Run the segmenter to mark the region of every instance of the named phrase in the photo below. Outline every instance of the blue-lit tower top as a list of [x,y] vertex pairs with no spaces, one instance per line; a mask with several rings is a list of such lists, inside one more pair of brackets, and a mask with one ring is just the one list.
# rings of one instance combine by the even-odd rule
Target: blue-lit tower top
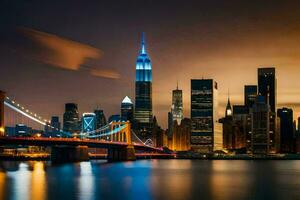
[[141,50],[136,62],[136,81],[148,82],[152,82],[152,70],[151,61],[146,51],[145,42],[145,38],[144,33],[142,33]]

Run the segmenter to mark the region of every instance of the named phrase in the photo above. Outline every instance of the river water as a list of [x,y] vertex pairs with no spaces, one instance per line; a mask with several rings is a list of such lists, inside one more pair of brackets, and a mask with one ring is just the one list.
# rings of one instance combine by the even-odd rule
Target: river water
[[214,200],[267,199],[272,200],[277,199],[284,200],[291,199],[295,200],[300,199],[300,161],[257,161],[235,160],[140,160],[133,162],[128,162],[108,163],[104,161],[96,161],[57,165],[53,165],[49,162],[32,161],[26,162],[0,161],[0,199],[25,200],[64,199],[62,200],[77,199],[82,200],[103,199],[107,200],[132,199],[140,200],[155,199],[175,200],[184,199]]

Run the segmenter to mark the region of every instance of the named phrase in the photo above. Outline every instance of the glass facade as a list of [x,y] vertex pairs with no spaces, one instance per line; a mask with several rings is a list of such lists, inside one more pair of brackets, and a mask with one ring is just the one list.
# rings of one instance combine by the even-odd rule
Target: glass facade
[[273,153],[277,152],[279,148],[279,142],[280,144],[278,132],[276,129],[276,99],[276,90],[277,92],[276,81],[275,68],[271,67],[269,68],[258,68],[258,94],[264,97],[264,102],[269,105],[271,110],[270,113],[269,132],[270,130],[270,151]]
[[71,132],[69,133],[78,132],[80,128],[79,116],[78,112],[78,108],[77,104],[73,103],[69,103],[65,104],[65,112],[63,118],[63,130],[66,132]]
[[[191,118],[192,122],[191,135],[191,147],[195,150],[201,152],[208,153],[213,151],[214,147],[214,139],[217,138],[216,146],[222,148],[221,124],[219,127],[217,124],[217,88],[217,83],[210,79],[192,79],[191,82]],[[214,134],[216,130],[216,136]]]

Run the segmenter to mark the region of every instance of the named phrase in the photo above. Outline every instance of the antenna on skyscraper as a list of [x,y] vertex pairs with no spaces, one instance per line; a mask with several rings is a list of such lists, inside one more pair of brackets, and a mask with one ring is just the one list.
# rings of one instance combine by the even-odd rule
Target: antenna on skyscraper
[[142,44],[141,48],[141,52],[142,54],[146,54],[145,41],[145,34],[146,33],[142,32],[142,35],[141,46]]
[[269,84],[267,87],[267,105],[269,105],[269,101],[270,91],[269,93],[270,89]]

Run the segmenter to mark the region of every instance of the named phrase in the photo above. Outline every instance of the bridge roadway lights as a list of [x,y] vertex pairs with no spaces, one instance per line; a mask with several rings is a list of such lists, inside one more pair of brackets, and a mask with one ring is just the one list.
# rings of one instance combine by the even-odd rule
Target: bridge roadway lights
[[51,161],[54,163],[59,163],[74,162],[87,161],[89,160],[88,147],[86,146],[79,146],[75,147],[71,146],[53,146],[51,152]]
[[134,146],[130,144],[126,147],[112,147],[108,149],[108,154],[107,158],[109,162],[122,161],[132,161],[136,160],[135,151]]

